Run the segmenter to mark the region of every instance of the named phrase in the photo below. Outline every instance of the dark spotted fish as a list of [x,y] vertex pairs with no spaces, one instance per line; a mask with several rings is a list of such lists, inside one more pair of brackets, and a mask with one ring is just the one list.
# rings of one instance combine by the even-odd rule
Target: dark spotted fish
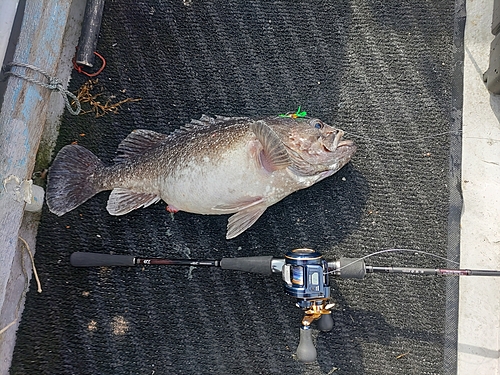
[[134,130],[119,146],[114,166],[106,166],[91,152],[79,145],[66,145],[57,155],[48,173],[47,200],[50,211],[60,216],[74,209],[99,192],[112,189],[107,205],[108,212],[112,215],[122,215],[141,207],[146,207],[161,200],[167,202],[169,212],[183,211],[200,214],[234,214],[228,220],[227,239],[236,237],[255,223],[267,208],[295,191],[306,188],[338,171],[350,160],[356,149],[352,141],[342,139],[344,132],[317,119],[281,117],[250,118],[242,117],[210,117],[203,115],[200,120],[195,120],[168,135],[146,130]]

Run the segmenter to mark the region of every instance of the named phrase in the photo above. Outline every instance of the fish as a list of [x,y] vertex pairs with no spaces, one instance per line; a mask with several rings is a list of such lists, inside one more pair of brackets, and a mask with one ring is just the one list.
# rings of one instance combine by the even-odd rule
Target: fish
[[112,215],[123,215],[142,207],[147,207],[161,200],[167,203],[167,211],[174,213],[180,211],[208,215],[234,214],[228,218],[226,238],[231,239],[241,234],[255,223],[267,208],[298,190],[306,188],[332,175],[349,162],[357,149],[353,141],[344,139],[344,131],[315,118],[305,117],[296,118],[275,116],[259,117],[231,117],[202,115],[199,120],[193,120],[169,134],[164,134],[144,129],[134,130],[119,144],[114,164],[106,165],[88,149],[76,144],[66,145],[58,153],[49,169],[47,178],[46,201],[50,212],[60,216],[78,207],[99,192],[111,190],[107,203],[107,211]]

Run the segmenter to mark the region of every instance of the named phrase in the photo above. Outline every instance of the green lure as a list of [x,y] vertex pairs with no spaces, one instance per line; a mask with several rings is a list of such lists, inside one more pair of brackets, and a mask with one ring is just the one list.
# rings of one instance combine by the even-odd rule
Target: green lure
[[301,107],[300,105],[295,113],[292,113],[280,114],[277,116],[282,117],[298,118],[302,118],[307,116],[307,112],[305,111],[301,111]]

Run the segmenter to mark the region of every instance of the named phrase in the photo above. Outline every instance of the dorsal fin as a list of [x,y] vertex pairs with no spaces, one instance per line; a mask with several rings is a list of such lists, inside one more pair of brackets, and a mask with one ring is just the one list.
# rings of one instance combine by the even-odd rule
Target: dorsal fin
[[245,117],[229,117],[219,116],[211,117],[207,115],[203,114],[199,120],[191,120],[191,122],[180,127],[180,128],[175,130],[172,134],[173,136],[184,135],[189,133],[198,131],[200,132],[214,128],[224,124],[227,125],[240,123],[244,121],[249,121],[249,118]]
[[270,172],[280,169],[284,169],[292,164],[290,157],[284,145],[278,135],[263,121],[259,120],[250,125],[250,129],[256,136],[263,146],[263,150],[260,156],[262,165],[264,168]]
[[119,145],[117,150],[118,154],[114,161],[117,162],[122,162],[127,160],[131,157],[142,154],[147,150],[156,147],[162,142],[168,139],[169,135],[158,133],[150,130],[138,129],[131,132]]
[[189,131],[202,129],[207,128],[215,124],[216,124],[216,122],[215,118],[213,118],[207,115],[203,114],[200,118],[199,120],[191,120],[191,122],[186,124],[182,126],[177,130],[185,131]]
[[199,120],[191,120],[191,122],[181,126],[181,127],[173,131],[171,134],[172,137],[181,136],[194,132],[198,132],[209,129],[216,124],[216,120],[213,118],[203,114]]

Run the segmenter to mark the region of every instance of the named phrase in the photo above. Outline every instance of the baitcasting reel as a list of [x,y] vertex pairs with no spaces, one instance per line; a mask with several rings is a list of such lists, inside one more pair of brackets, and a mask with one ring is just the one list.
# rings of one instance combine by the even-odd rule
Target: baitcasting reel
[[313,321],[318,320],[318,328],[322,331],[330,331],[333,327],[333,321],[330,310],[335,305],[330,300],[330,286],[328,274],[328,264],[319,252],[311,249],[303,248],[290,251],[285,255],[285,263],[282,269],[282,277],[285,283],[285,292],[289,295],[298,299],[296,306],[304,310],[304,316],[302,320],[302,326],[300,330],[300,339],[296,355],[299,360],[305,362],[313,362],[316,358],[316,351],[312,339],[312,333],[310,325]]
[[365,265],[364,258],[357,259],[351,258],[340,258],[340,260],[327,262],[319,252],[305,247],[288,251],[283,259],[266,256],[231,258],[224,258],[218,260],[173,259],[141,258],[129,255],[113,255],[78,252],[73,253],[70,258],[71,265],[78,267],[120,266],[151,265],[171,265],[219,267],[223,269],[265,274],[281,273],[285,284],[284,289],[287,294],[297,299],[296,305],[304,311],[300,333],[300,339],[296,354],[298,360],[305,363],[314,362],[317,356],[316,349],[313,343],[311,325],[315,320],[320,331],[328,331],[332,329],[334,324],[330,310],[334,305],[330,299],[330,289],[329,274],[346,278],[363,279],[367,273],[400,273],[416,275],[469,276],[500,276],[500,271],[492,270],[446,269],[414,268],[385,266],[381,267]]

